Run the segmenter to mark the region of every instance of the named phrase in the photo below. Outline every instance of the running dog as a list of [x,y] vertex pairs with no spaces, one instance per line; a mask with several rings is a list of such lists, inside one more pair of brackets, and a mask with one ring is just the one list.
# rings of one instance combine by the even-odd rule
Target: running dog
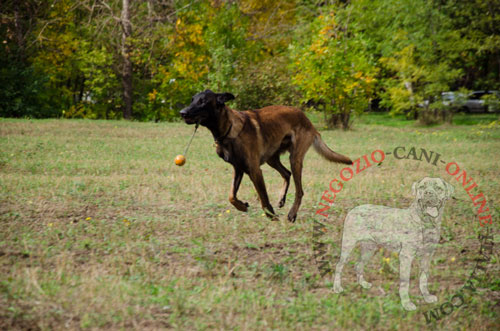
[[[266,163],[278,171],[284,180],[278,205],[282,208],[285,203],[291,175],[293,175],[296,191],[294,203],[288,214],[289,222],[295,222],[303,195],[301,178],[304,156],[312,144],[316,151],[329,161],[348,164],[353,164],[349,158],[333,151],[323,142],[319,133],[301,110],[296,108],[285,106],[269,106],[257,110],[237,111],[230,109],[225,103],[236,98],[230,93],[217,93],[207,90],[194,96],[190,105],[179,113],[187,124],[199,124],[208,128],[211,132],[215,141],[217,154],[235,168],[229,200],[238,210],[246,212],[249,205],[237,199],[237,192],[244,174],[248,175],[253,183],[258,194],[262,206],[267,216],[273,220],[278,220],[273,208],[269,201],[260,165]],[[280,155],[286,151],[290,152],[291,172],[283,166],[280,160]]]

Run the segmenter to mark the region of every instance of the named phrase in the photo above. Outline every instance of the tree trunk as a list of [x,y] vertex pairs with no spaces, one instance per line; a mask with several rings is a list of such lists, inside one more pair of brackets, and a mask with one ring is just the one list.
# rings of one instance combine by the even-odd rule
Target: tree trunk
[[331,129],[336,128],[341,128],[347,131],[350,127],[350,112],[348,111],[343,111],[345,112],[338,113],[334,113],[329,116],[327,122],[327,127]]
[[26,58],[24,36],[22,24],[22,20],[20,12],[19,2],[15,1],[14,4],[14,22],[16,39],[18,48],[17,52],[19,60],[21,60],[21,62],[25,62]]
[[126,119],[131,119],[132,115],[133,97],[132,67],[132,63],[130,59],[131,47],[129,43],[129,39],[132,33],[132,29],[130,21],[129,0],[122,0],[121,25],[122,23],[122,41],[121,50],[123,63],[122,72],[122,76],[123,96],[125,105],[123,111],[123,117]]
[[342,116],[342,129],[344,130],[348,130],[350,127],[350,112],[348,111],[346,111],[341,114]]

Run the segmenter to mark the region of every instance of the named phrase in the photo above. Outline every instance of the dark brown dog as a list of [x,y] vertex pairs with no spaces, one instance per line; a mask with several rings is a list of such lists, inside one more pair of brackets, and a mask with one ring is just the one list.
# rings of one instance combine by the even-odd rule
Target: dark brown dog
[[[235,111],[224,105],[235,97],[229,93],[217,93],[207,90],[194,96],[190,105],[184,109],[180,113],[187,124],[200,124],[210,130],[215,140],[217,146],[216,150],[218,155],[234,167],[234,175],[229,200],[239,211],[247,211],[248,205],[237,198],[237,193],[244,173],[248,174],[256,189],[266,215],[274,220],[278,220],[269,201],[260,165],[267,163],[279,172],[284,179],[284,183],[280,195],[279,207],[284,207],[286,196],[292,173],[296,189],[295,201],[288,215],[289,221],[294,222],[303,196],[301,177],[304,156],[312,144],[317,152],[329,161],[349,164],[353,164],[350,159],[333,151],[323,142],[319,133],[301,110],[296,108],[284,106],[271,106],[256,110],[244,111]],[[280,155],[286,151],[290,152],[291,173],[280,163]]]

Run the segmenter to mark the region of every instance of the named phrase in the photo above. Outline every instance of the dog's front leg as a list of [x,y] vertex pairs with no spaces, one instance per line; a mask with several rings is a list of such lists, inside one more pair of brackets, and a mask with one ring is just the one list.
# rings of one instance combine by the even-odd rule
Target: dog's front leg
[[425,302],[430,303],[438,302],[437,301],[437,297],[433,295],[430,294],[428,290],[428,282],[427,284],[429,273],[430,263],[432,255],[432,253],[430,252],[425,252],[422,256],[422,258],[420,264],[420,275],[419,284],[420,290],[424,298]]
[[405,249],[404,246],[400,253],[400,285],[399,292],[401,300],[402,307],[406,310],[411,311],[416,309],[416,306],[410,301],[409,294],[409,290],[411,267],[412,263],[415,253],[412,249]]
[[234,171],[232,185],[230,194],[229,199],[230,203],[235,206],[235,208],[241,211],[246,212],[248,209],[249,204],[245,202],[240,201],[237,197],[237,193],[242,179],[244,174],[242,170],[238,169],[235,166]]
[[259,196],[263,210],[264,209],[267,217],[271,218],[274,222],[279,220],[277,216],[274,211],[274,210],[269,201],[268,195],[266,189],[264,179],[260,167],[255,167],[249,170],[249,176],[252,181]]

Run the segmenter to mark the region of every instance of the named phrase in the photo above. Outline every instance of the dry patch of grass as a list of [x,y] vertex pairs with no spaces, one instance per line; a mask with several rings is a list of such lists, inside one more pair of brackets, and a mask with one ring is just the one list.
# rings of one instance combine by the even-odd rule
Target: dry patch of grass
[[[411,293],[419,310],[408,314],[400,307],[398,292],[398,259],[388,251],[380,250],[366,269],[366,277],[375,285],[369,290],[362,290],[355,284],[354,255],[344,272],[345,293],[337,296],[331,292],[330,276],[320,277],[312,254],[312,220],[320,196],[343,166],[328,163],[311,151],[306,158],[303,179],[306,192],[296,225],[284,221],[294,196],[293,184],[279,222],[270,222],[263,216],[256,194],[248,178],[244,178],[238,197],[252,205],[247,215],[236,211],[227,200],[232,174],[232,168],[216,156],[208,130],[201,129],[194,140],[185,167],[175,167],[173,157],[182,152],[194,128],[181,124],[128,123],[112,121],[0,120],[0,323],[1,329],[164,329],[399,329],[413,329],[425,326],[424,312],[432,306],[424,303],[418,290],[416,265],[412,273]],[[456,186],[456,199],[448,203],[443,223],[441,245],[434,256],[429,287],[443,302],[459,288],[467,276],[477,246],[475,210],[464,190],[440,168],[412,160],[397,160],[388,157],[381,166],[368,169],[349,182],[337,199],[326,236],[334,262],[338,256],[343,217],[349,209],[365,202],[405,208],[411,201],[411,184],[424,176],[440,176]],[[496,223],[500,203],[498,157],[500,130],[497,125],[422,128],[413,126],[395,127],[359,124],[353,131],[321,131],[325,141],[336,151],[356,158],[377,149],[391,151],[395,146],[420,147],[441,153],[446,161],[454,160],[470,172],[487,198]],[[446,329],[468,328],[487,329],[498,325],[498,252],[495,248],[488,275],[478,284],[481,288],[466,306],[434,325]],[[264,165],[264,174],[271,199],[276,205],[282,178],[273,170]],[[498,244],[498,226],[495,222],[495,240]]]

